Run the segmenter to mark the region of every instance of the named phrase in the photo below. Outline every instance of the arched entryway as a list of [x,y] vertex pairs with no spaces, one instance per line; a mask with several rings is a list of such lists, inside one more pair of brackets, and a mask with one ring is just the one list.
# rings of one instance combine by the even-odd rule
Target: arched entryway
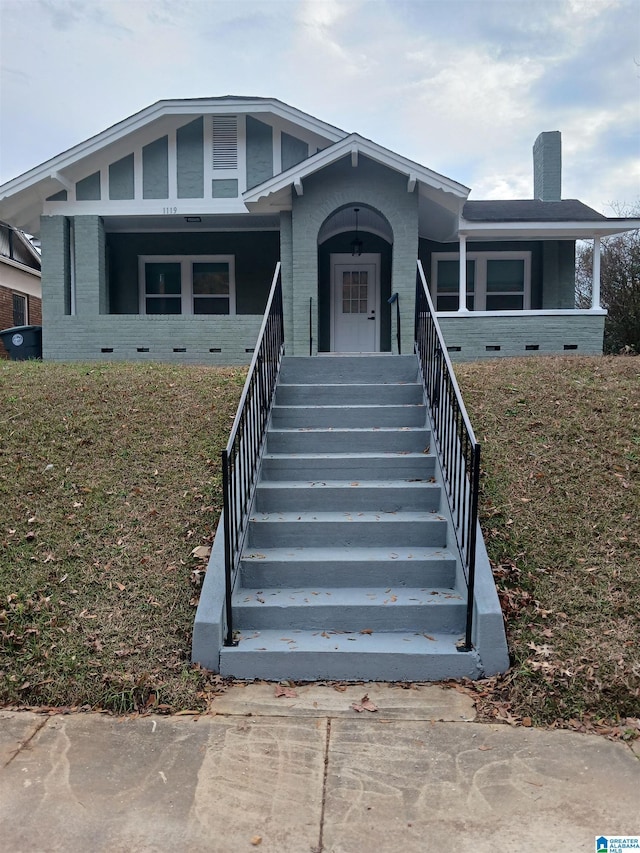
[[354,202],[335,211],[323,222],[318,234],[318,352],[387,352],[391,350],[391,322],[390,306],[393,232],[388,221],[380,212],[365,204]]

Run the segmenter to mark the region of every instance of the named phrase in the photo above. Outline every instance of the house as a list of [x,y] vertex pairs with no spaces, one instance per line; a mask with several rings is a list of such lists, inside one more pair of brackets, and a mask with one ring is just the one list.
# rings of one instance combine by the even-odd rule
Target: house
[[[0,221],[0,331],[17,326],[32,325],[41,325],[41,263],[39,253],[25,234]],[[8,354],[0,339],[0,358],[7,358]]]
[[606,217],[576,200],[561,200],[560,132],[541,133],[534,147],[534,198],[529,200],[469,201],[469,188],[354,133],[348,133],[272,98],[227,97],[160,101],[0,187],[0,216],[14,227],[40,236],[43,262],[43,354],[45,359],[142,359],[219,364],[247,363],[253,351],[274,269],[281,261],[287,353],[411,351],[417,258],[422,262],[452,359],[533,353],[601,353],[605,312],[599,305],[599,270],[595,264],[592,308],[578,311],[574,298],[575,240],[594,240],[638,227],[638,221]]

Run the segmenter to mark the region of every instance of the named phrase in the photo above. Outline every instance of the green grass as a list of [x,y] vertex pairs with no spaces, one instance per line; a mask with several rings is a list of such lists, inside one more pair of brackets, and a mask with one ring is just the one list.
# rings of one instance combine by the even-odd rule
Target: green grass
[[[191,555],[196,546],[210,544],[221,506],[219,452],[225,444],[243,382],[243,370],[133,364],[69,365],[1,362],[0,377],[0,705],[87,707],[114,711],[203,709],[221,680],[189,665],[191,634],[204,563]],[[505,613],[513,666],[507,675],[477,684],[477,698],[486,716],[538,723],[640,716],[640,358],[533,358],[457,366],[456,370],[483,451],[482,522]]]

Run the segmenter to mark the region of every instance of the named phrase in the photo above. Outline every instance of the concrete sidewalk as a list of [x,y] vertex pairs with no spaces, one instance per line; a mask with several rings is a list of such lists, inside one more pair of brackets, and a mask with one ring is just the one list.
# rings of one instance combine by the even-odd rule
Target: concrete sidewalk
[[[454,853],[551,850],[592,853],[596,835],[640,835],[640,750],[596,736],[474,723],[473,705],[467,695],[433,685],[410,690],[378,684],[350,687],[344,693],[327,686],[296,687],[296,698],[275,698],[273,685],[234,686],[212,703],[212,716],[119,718],[95,714],[41,716],[32,713],[0,711],[0,849],[5,853],[40,851],[179,851],[293,853],[421,853],[451,849]],[[366,692],[378,711],[352,710]]]

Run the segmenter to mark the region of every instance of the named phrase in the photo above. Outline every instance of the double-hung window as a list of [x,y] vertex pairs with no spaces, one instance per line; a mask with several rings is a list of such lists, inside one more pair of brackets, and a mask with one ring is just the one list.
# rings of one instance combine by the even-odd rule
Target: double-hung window
[[139,257],[140,313],[148,315],[166,314],[175,315],[227,315],[235,313],[235,272],[234,257],[229,255],[203,255],[199,256],[143,256]]
[[[466,306],[468,310],[488,311],[526,310],[530,308],[531,270],[531,252],[469,252],[467,256],[466,289]],[[459,255],[455,253],[434,253],[432,257],[431,284],[432,297],[437,311],[457,311],[459,307]]]

